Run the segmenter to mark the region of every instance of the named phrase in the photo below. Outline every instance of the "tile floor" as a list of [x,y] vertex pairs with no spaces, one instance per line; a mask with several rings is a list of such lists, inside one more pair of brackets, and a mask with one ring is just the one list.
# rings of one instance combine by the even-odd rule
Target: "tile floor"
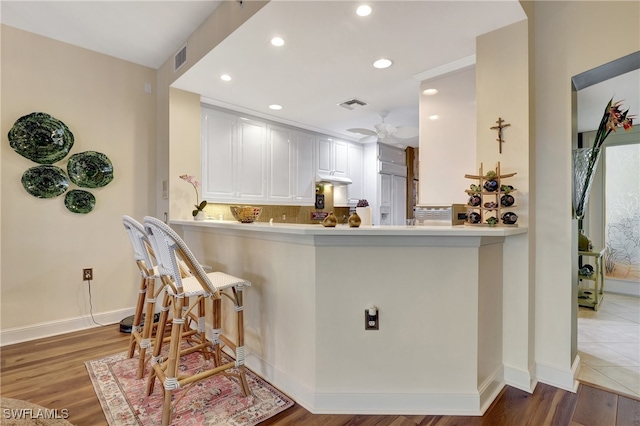
[[581,368],[578,376],[579,380],[595,384],[621,393],[640,398],[640,298],[610,293],[605,294],[598,311],[584,307],[579,307],[578,320],[578,351],[581,358]]

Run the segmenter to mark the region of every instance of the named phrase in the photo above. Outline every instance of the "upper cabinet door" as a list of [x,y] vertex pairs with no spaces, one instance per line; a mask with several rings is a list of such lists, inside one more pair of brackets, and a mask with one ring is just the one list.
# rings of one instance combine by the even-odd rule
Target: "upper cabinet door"
[[249,200],[263,201],[267,199],[267,151],[266,124],[249,119],[241,118],[238,121],[238,158],[237,177],[238,199]]
[[269,190],[268,199],[274,201],[278,200],[288,204],[292,199],[292,192],[293,180],[292,176],[293,170],[293,148],[292,131],[288,129],[270,125],[267,127],[268,135],[269,157]]
[[333,172],[333,144],[332,140],[326,137],[317,137],[317,158],[318,164],[317,169],[319,173],[323,173],[330,174]]
[[380,161],[394,163],[402,165],[406,165],[406,153],[403,149],[385,144],[379,143],[379,157]]
[[359,200],[364,198],[364,170],[363,166],[364,156],[364,148],[361,144],[355,143],[350,143],[348,146],[348,163],[349,177],[353,182],[347,187],[348,199],[349,204],[357,203]]
[[315,201],[315,174],[314,163],[315,141],[315,136],[311,134],[296,131],[294,134],[294,162],[293,166],[294,174],[294,200],[296,204],[309,205],[313,205]]
[[333,144],[333,175],[340,177],[349,177],[349,153],[348,149],[349,143],[342,141],[334,141]]
[[235,174],[236,120],[236,115],[227,114],[219,111],[203,108],[201,115],[201,139],[202,161],[202,197],[206,200],[225,200],[234,199],[236,191]]

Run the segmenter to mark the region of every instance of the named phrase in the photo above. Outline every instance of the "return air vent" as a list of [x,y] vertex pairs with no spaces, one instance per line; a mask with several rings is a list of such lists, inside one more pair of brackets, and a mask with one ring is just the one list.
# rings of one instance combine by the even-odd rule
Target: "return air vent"
[[187,44],[185,44],[178,52],[174,57],[174,72],[176,72],[186,63],[187,59]]
[[339,103],[338,105],[342,107],[350,110],[354,110],[356,108],[362,107],[368,105],[366,102],[359,100],[355,98],[353,98],[346,101]]

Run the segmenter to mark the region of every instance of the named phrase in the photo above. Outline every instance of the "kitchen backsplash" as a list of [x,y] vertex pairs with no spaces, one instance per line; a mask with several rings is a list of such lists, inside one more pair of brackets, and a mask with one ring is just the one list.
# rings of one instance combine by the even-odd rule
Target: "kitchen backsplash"
[[333,207],[333,195],[330,188],[325,187],[324,191],[325,199],[325,209],[317,209],[313,206],[270,205],[233,203],[235,204],[224,204],[208,203],[205,209],[205,218],[210,219],[235,220],[232,215],[229,207],[232,205],[247,205],[258,206],[264,208],[258,222],[268,222],[272,218],[274,223],[290,223],[309,224],[320,223],[320,221],[311,221],[311,212],[321,211],[326,212],[332,211],[338,219],[339,223],[346,223],[349,216],[349,207]]

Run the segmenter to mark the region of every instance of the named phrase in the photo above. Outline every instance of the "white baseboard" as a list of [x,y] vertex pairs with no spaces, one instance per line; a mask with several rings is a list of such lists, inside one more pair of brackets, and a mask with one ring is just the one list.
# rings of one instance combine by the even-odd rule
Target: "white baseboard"
[[504,365],[504,378],[507,385],[511,386],[529,393],[533,393],[537,384],[537,380],[531,371],[507,365]]
[[313,414],[331,414],[396,415],[402,414],[411,415],[455,415],[480,416],[491,404],[505,385],[502,375],[502,367],[497,368],[495,372],[480,386],[478,393],[472,394],[405,393],[371,393],[317,392],[267,362],[254,354],[249,353],[246,358],[247,367],[289,396],[298,404]]
[[[109,325],[120,322],[124,318],[131,315],[135,312],[135,308],[128,308],[119,310],[95,314],[92,319],[90,315],[86,316],[35,324],[27,326],[1,330],[0,333],[0,347],[3,346],[72,332],[97,327],[101,325]],[[94,323],[93,318],[98,323]]]
[[549,385],[575,393],[577,390],[579,383],[577,379],[581,361],[579,355],[576,355],[573,365],[569,371],[559,369],[555,367],[542,364],[536,364],[536,374],[538,381]]
[[606,278],[604,286],[606,297],[606,293],[613,293],[625,295],[629,296],[640,297],[640,286],[638,282],[632,281],[619,280],[610,278]]

